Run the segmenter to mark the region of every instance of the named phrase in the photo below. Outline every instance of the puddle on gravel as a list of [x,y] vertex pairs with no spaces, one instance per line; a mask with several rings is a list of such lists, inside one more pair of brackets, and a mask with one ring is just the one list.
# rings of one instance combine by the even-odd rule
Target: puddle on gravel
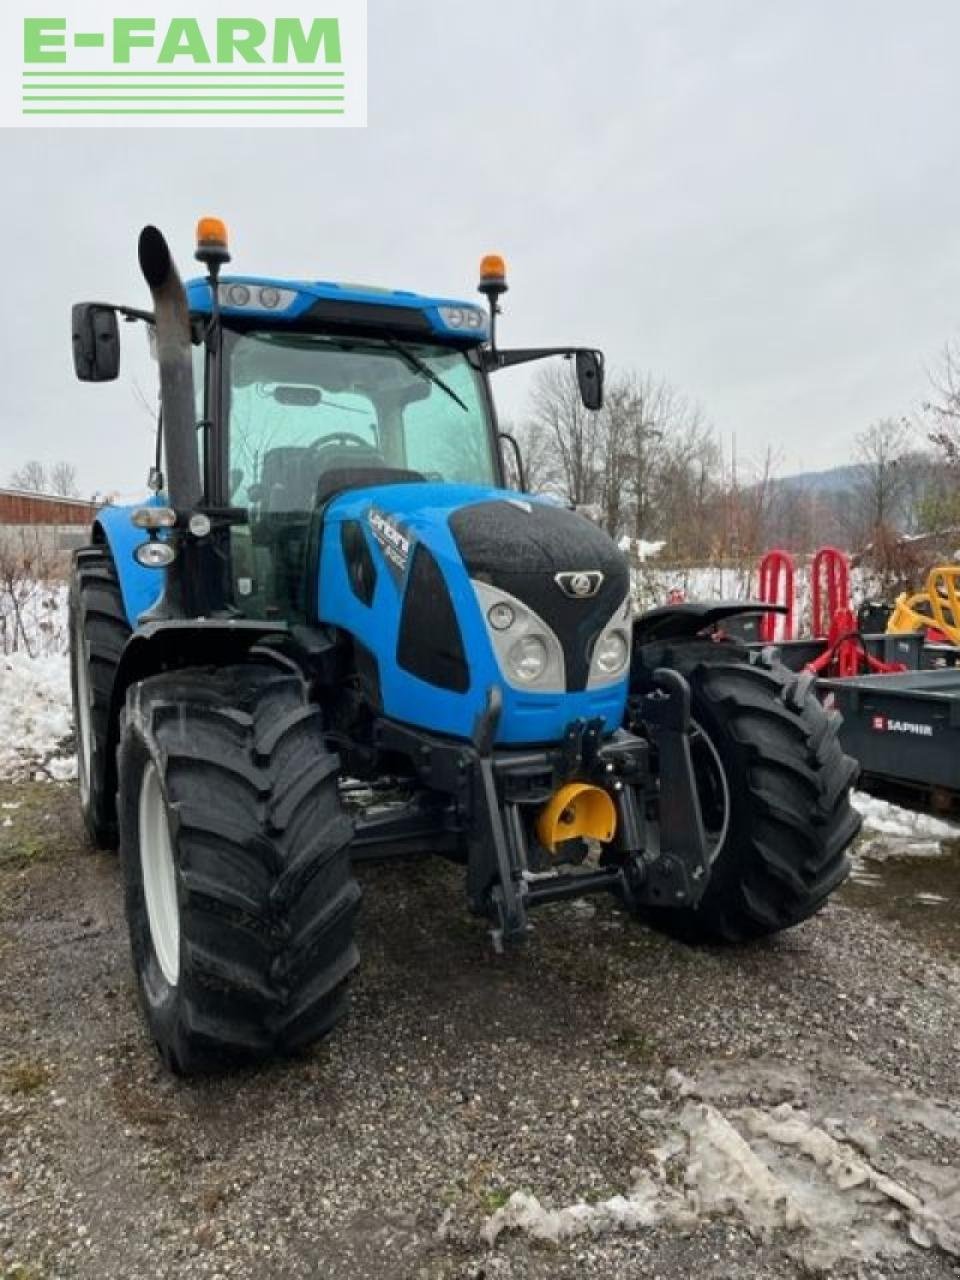
[[896,839],[874,838],[865,849],[855,854],[853,874],[837,896],[846,905],[869,910],[896,921],[919,941],[936,950],[960,956],[960,843],[952,840],[941,846],[932,841],[927,851],[900,851]]

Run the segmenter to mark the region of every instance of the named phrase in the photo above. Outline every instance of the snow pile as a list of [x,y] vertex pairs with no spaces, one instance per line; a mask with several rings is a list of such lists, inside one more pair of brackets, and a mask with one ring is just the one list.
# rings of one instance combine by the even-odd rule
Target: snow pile
[[747,1107],[724,1114],[710,1103],[682,1100],[666,1143],[648,1153],[654,1169],[635,1171],[632,1190],[598,1203],[579,1202],[557,1209],[546,1208],[532,1193],[517,1192],[483,1224],[482,1236],[492,1247],[503,1232],[518,1231],[555,1244],[583,1235],[601,1235],[615,1230],[637,1231],[663,1223],[685,1228],[718,1215],[736,1216],[761,1239],[778,1230],[790,1233],[789,1251],[808,1265],[827,1268],[845,1257],[861,1261],[910,1253],[912,1246],[937,1247],[960,1258],[960,1206],[948,1199],[927,1201],[921,1194],[875,1168],[853,1148],[814,1122],[809,1114],[786,1103],[772,1108]]
[[925,814],[915,813],[861,792],[854,792],[851,798],[854,805],[864,819],[863,831],[867,835],[894,837],[910,841],[910,850],[917,852],[939,852],[940,841],[960,839],[960,826]]
[[36,583],[18,602],[18,618],[15,630],[10,602],[0,606],[0,614],[7,623],[0,630],[16,648],[11,652],[0,652],[0,778],[10,781],[34,777],[61,780],[76,776],[76,767],[72,742],[72,719],[68,663],[67,589],[63,584]]
[[71,739],[72,721],[67,658],[57,654],[34,658],[20,652],[0,658],[0,779],[15,780],[33,777],[60,780],[76,776],[76,766]]

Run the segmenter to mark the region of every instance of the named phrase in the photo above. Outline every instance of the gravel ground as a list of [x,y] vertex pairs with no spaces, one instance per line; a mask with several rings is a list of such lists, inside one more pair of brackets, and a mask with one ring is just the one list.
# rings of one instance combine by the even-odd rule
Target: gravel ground
[[0,786],[0,1265],[0,1279],[204,1276],[361,1278],[652,1277],[943,1277],[960,1275],[957,1257],[936,1245],[917,1247],[883,1204],[851,1235],[834,1230],[835,1256],[824,1261],[804,1231],[751,1232],[735,1212],[713,1211],[699,1221],[550,1242],[506,1231],[491,1249],[480,1235],[487,1219],[519,1189],[554,1207],[626,1193],[691,1100],[703,1099],[724,1114],[788,1103],[838,1132],[881,1171],[960,1208],[960,988],[957,956],[863,906],[834,901],[820,917],[770,943],[740,949],[694,951],[640,927],[603,900],[546,909],[524,951],[494,956],[482,924],[466,914],[458,869],[429,861],[365,869],[360,945],[363,958],[349,1022],[325,1045],[296,1061],[189,1084],[165,1076],[143,1032],[131,979],[115,859],[84,851],[73,790],[50,782]]

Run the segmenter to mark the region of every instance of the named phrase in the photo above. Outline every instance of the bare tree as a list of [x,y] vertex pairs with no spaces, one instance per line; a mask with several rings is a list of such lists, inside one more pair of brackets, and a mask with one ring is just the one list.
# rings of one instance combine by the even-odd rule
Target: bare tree
[[64,459],[55,463],[51,469],[49,476],[49,491],[56,496],[68,498],[74,498],[79,496],[76,467]]
[[21,528],[16,530],[0,530],[0,653],[10,653],[24,650],[31,657],[35,656],[26,622],[29,610],[46,588],[44,582],[54,574],[53,557],[43,539],[42,533],[36,529]]
[[[516,438],[520,449],[526,488],[531,493],[562,491],[561,475],[557,463],[557,451],[551,435],[541,423],[527,419],[517,424],[507,423],[502,429]],[[504,452],[507,459],[508,472],[513,469],[512,449],[507,445]]]
[[932,390],[932,399],[926,402],[923,407],[928,426],[928,437],[948,464],[955,468],[960,468],[960,345],[947,343],[941,354],[939,369],[931,376]]
[[11,487],[27,492],[45,492],[47,485],[47,475],[45,465],[38,460],[34,459],[26,462],[23,467],[11,474]]
[[604,527],[615,538],[625,526],[629,498],[628,483],[632,461],[631,450],[636,409],[633,379],[629,374],[608,380],[601,423],[601,452],[599,472],[600,497]]
[[595,501],[598,493],[597,468],[599,463],[602,426],[600,415],[589,411],[583,406],[572,361],[560,364],[552,363],[543,367],[536,376],[531,397],[530,430],[537,430],[550,441],[557,453],[559,474],[564,494],[575,505],[585,505]]
[[905,462],[910,452],[910,428],[903,420],[882,419],[855,437],[855,450],[860,469],[858,478],[854,481],[850,514],[853,535],[860,540],[868,539],[877,528],[892,526],[900,517],[903,498],[908,490]]

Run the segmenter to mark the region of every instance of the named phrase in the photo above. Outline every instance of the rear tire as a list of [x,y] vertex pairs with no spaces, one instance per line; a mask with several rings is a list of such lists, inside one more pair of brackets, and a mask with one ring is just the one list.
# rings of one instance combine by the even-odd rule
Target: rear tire
[[78,768],[78,786],[84,824],[93,846],[100,848],[117,848],[116,771],[107,749],[110,709],[117,666],[131,633],[112,557],[106,546],[96,546],[80,550],[75,557],[69,597],[70,669]]
[[120,749],[120,831],[127,915],[135,970],[150,1031],[167,1065],[181,1075],[298,1050],[324,1037],[345,1014],[347,978],[358,962],[352,929],[360,891],[350,869],[351,823],[341,810],[337,787],[338,757],[327,749],[321,711],[309,701],[299,673],[264,663],[213,670],[191,669],[150,677],[128,691]]
[[724,792],[729,809],[713,858],[709,883],[700,904],[694,909],[642,908],[642,915],[663,930],[690,942],[739,942],[779,932],[815,914],[851,869],[845,850],[859,831],[861,819],[849,802],[859,765],[842,751],[838,740],[839,716],[826,712],[814,694],[812,679],[730,645],[696,643],[650,646],[640,652],[634,671],[634,692],[642,692],[655,666],[673,667],[685,676],[691,688],[691,715],[708,742],[724,776],[710,787],[697,775],[706,826],[718,827],[718,792]]

